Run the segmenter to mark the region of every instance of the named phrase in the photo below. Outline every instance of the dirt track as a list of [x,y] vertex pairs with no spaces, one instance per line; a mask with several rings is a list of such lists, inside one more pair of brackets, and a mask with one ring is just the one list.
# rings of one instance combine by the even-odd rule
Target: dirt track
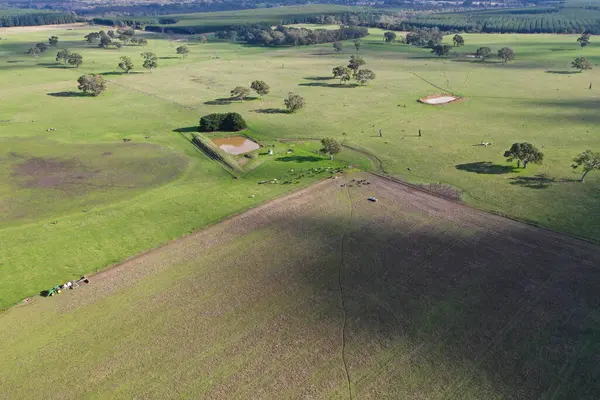
[[[48,384],[60,388],[65,377],[90,383],[69,393],[72,398],[107,394],[117,386],[124,397],[287,398],[348,398],[350,389],[354,398],[510,399],[600,397],[600,370],[598,357],[600,261],[599,246],[498,217],[371,175],[361,174],[326,181],[263,205],[137,257],[93,277],[91,285],[52,299],[37,299],[29,305],[9,310],[0,326],[1,352],[20,360],[20,365],[35,365],[35,354],[57,351],[80,353],[66,365],[30,367],[16,379],[3,378],[8,390],[32,395],[33,380],[43,372]],[[24,354],[13,349],[21,338],[30,337],[37,328],[45,338]],[[372,184],[359,187],[349,179],[368,179]],[[12,326],[9,339],[1,326]],[[366,199],[373,195],[379,199],[375,204]]]

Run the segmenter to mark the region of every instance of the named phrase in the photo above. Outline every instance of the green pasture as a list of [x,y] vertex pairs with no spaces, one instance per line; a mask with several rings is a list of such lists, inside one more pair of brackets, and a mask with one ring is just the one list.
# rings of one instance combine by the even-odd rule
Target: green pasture
[[[342,87],[329,78],[333,67],[344,63],[355,50],[352,42],[346,43],[342,53],[335,53],[330,44],[291,48],[264,48],[218,42],[200,44],[190,38],[174,40],[148,34],[149,46],[102,49],[84,44],[83,37],[92,27],[61,31],[2,32],[0,43],[0,164],[0,242],[4,245],[0,257],[0,307],[7,307],[54,284],[97,270],[316,180],[319,176],[308,176],[293,185],[257,185],[259,180],[288,177],[300,170],[332,165],[329,160],[315,158],[316,142],[308,140],[332,136],[372,155],[368,158],[346,149],[335,160],[385,172],[414,183],[444,182],[456,188],[467,203],[589,239],[600,239],[600,174],[591,173],[584,184],[575,181],[581,172],[571,170],[571,158],[585,149],[599,150],[597,106],[600,100],[598,70],[570,74],[570,62],[575,56],[585,55],[596,65],[600,63],[600,45],[594,42],[582,51],[575,42],[576,36],[538,35],[464,35],[466,44],[444,61],[433,57],[428,50],[383,42],[383,31],[371,28],[359,51],[378,78],[368,87]],[[240,112],[248,122],[250,135],[268,144],[277,139],[302,139],[294,149],[296,158],[285,162],[276,160],[291,146],[277,143],[275,157],[259,156],[259,162],[238,180],[191,145],[189,139],[202,114],[230,111]],[[52,34],[60,37],[59,47],[82,53],[85,62],[78,70],[55,63],[53,47],[37,61],[23,53]],[[502,153],[515,141],[530,141],[546,154],[544,165],[517,170],[505,162]],[[103,73],[109,81],[107,92],[96,98],[79,96],[76,80],[82,73]],[[228,101],[230,89],[262,78],[272,87],[263,100]],[[466,56],[481,46],[514,48],[518,58],[505,66],[494,59],[482,63]],[[465,97],[465,101],[444,106],[427,106],[416,102],[420,97],[448,91]],[[306,108],[294,115],[279,112],[289,91],[306,98]],[[159,66],[151,74],[141,68],[142,51],[153,51],[159,56]],[[119,56],[130,55],[136,68],[127,76],[115,71]],[[192,51],[186,59],[177,56],[175,48],[185,43]],[[478,146],[481,141],[492,142],[490,147]]]

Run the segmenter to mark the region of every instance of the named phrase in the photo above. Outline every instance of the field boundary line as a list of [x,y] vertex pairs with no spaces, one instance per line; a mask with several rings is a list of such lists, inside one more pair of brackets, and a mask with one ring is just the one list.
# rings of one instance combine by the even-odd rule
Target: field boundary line
[[452,91],[442,87],[438,86],[435,84],[419,75],[418,74],[411,71],[410,73],[417,77],[428,84],[438,89],[449,93],[453,95],[456,95]]

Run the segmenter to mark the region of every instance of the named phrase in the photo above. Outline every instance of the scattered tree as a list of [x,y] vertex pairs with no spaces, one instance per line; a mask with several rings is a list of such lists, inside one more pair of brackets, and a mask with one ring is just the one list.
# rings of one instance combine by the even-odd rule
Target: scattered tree
[[475,54],[475,56],[483,61],[485,61],[485,59],[491,57],[492,53],[492,50],[488,47],[481,47],[479,48],[478,48]]
[[251,89],[255,91],[259,96],[262,99],[263,96],[268,94],[270,90],[270,89],[269,85],[265,83],[266,82],[260,80],[256,80],[251,83]]
[[577,40],[577,42],[579,42],[581,48],[582,48],[586,47],[589,43],[590,39],[590,34],[588,33],[583,33]]
[[331,160],[333,160],[333,156],[341,151],[341,145],[335,139],[331,138],[323,138],[321,141],[323,148],[320,150],[322,153],[329,154]]
[[456,34],[453,38],[454,47],[455,46],[463,46],[464,44],[464,39],[460,34]]
[[596,170],[600,170],[600,152],[592,152],[591,150],[587,150],[580,154],[573,160],[575,164],[571,166],[575,169],[581,166],[584,172],[580,180],[583,183],[587,174],[591,171]]
[[106,82],[103,77],[99,74],[87,74],[79,77],[78,82],[78,89],[86,93],[92,94],[93,96],[97,96],[103,92],[106,88]]
[[130,70],[132,70],[134,66],[132,61],[130,57],[125,56],[121,56],[119,60],[118,67],[119,68],[128,74]]
[[352,55],[350,58],[349,63],[347,67],[352,71],[352,75],[355,77],[358,71],[361,66],[366,64],[366,63],[362,57],[357,55]]
[[58,44],[59,40],[60,39],[56,36],[51,36],[48,40],[50,45],[52,46],[56,46]]
[[441,44],[433,46],[431,52],[438,56],[443,58],[444,57],[448,55],[452,47],[448,45],[442,45]]
[[284,102],[285,105],[288,110],[288,112],[293,113],[305,107],[305,101],[303,97],[297,94],[293,93],[290,92]]
[[523,163],[523,168],[527,168],[527,164],[532,163],[541,164],[543,160],[544,154],[531,144],[526,142],[522,143],[514,143],[509,150],[504,153],[504,157],[506,157],[508,162],[513,162],[511,161],[517,160],[519,167],[521,162]]
[[106,48],[112,44],[113,44],[113,42],[111,38],[103,31],[101,31],[99,32],[100,36],[99,47],[104,48]]
[[357,72],[356,77],[355,77],[358,82],[363,85],[367,85],[368,83],[376,78],[376,76],[374,72],[368,69],[362,69]]
[[343,84],[351,80],[353,73],[351,69],[347,67],[343,66],[338,66],[334,68],[333,67],[332,74],[333,72],[333,77],[337,79],[340,79],[340,84]]
[[504,64],[508,61],[512,60],[515,58],[515,54],[513,50],[509,47],[505,47],[498,50],[498,57],[502,59]]
[[358,53],[360,49],[361,45],[361,41],[359,39],[355,39],[357,40],[354,40],[354,45],[356,49],[357,54]]
[[100,34],[97,32],[92,32],[87,35],[83,37],[86,39],[87,43],[92,44],[99,41],[100,39]]
[[342,42],[337,41],[333,43],[333,47],[337,53],[343,50],[343,46]]
[[197,37],[198,42],[201,44],[207,43],[208,42],[208,38],[204,35],[201,35]]
[[40,52],[39,48],[37,47],[33,47],[28,49],[27,54],[33,57],[37,60],[39,60]]
[[47,51],[48,47],[45,43],[39,42],[41,43],[37,43],[35,47],[39,49],[40,53],[45,53],[43,52]]
[[576,68],[580,71],[592,69],[592,66],[589,60],[585,57],[578,57],[573,60],[572,64],[572,68]]
[[69,65],[73,65],[77,68],[83,63],[83,59],[81,55],[77,53],[70,53],[68,57],[67,61]]
[[56,62],[60,62],[61,61],[65,64],[66,64],[71,54],[69,50],[68,49],[64,49],[60,51],[58,51],[56,57]]
[[186,45],[182,45],[182,46],[177,47],[176,51],[178,55],[179,54],[182,55],[183,58],[187,57],[187,56],[189,53],[189,49]]
[[385,32],[384,35],[384,41],[387,43],[392,43],[396,38],[396,33],[394,32]]
[[141,53],[142,58],[144,59],[143,68],[148,69],[151,73],[153,69],[157,67],[158,65],[157,57],[154,53],[150,52],[143,52],[145,53]]
[[232,98],[237,99],[242,101],[246,98],[247,98],[250,93],[250,89],[249,89],[245,87],[239,86],[232,89],[230,93]]

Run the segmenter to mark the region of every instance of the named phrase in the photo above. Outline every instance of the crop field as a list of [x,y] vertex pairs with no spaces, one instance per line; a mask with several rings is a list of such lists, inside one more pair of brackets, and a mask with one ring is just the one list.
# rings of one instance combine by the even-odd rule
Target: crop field
[[[265,48],[214,41],[202,45],[190,37],[166,37],[146,33],[147,47],[125,46],[119,50],[86,45],[82,36],[101,27],[76,26],[62,30],[1,30],[0,35],[0,93],[5,100],[0,108],[0,242],[4,245],[0,257],[0,307],[6,308],[53,285],[105,267],[317,180],[324,175],[311,175],[294,185],[257,185],[260,181],[276,178],[284,180],[306,169],[355,164],[364,169],[383,171],[412,183],[441,183],[450,185],[471,205],[593,240],[600,239],[600,174],[590,173],[584,183],[577,182],[581,172],[571,170],[572,159],[585,149],[599,150],[597,107],[600,87],[597,69],[573,74],[569,67],[574,56],[585,55],[596,65],[600,62],[600,46],[594,41],[582,51],[572,35],[465,35],[466,44],[444,61],[433,57],[428,50],[383,42],[383,31],[373,28],[359,51],[378,78],[367,87],[344,86],[331,79],[331,69],[356,53],[352,43],[346,43],[342,52],[336,54],[330,44],[303,47]],[[241,113],[249,124],[248,135],[266,145],[275,145],[275,157],[260,156],[249,171],[237,179],[199,151],[189,141],[202,114],[233,111]],[[52,34],[60,38],[58,47],[81,53],[85,63],[78,69],[55,63],[55,47],[36,60],[23,53]],[[502,154],[515,141],[530,141],[545,152],[544,164],[521,169],[505,161]],[[505,65],[494,59],[481,63],[466,56],[480,46],[513,47],[518,59]],[[96,98],[78,93],[76,79],[84,73],[102,73],[109,80],[107,92]],[[229,99],[230,90],[260,78],[272,86],[270,95],[242,102]],[[317,154],[318,140],[329,135],[370,156],[345,148],[333,163]],[[445,91],[464,97],[463,101],[441,106],[418,104],[417,99]],[[306,108],[295,114],[282,113],[283,99],[291,91],[306,97]],[[141,51],[154,51],[160,66],[150,73],[141,68]],[[131,56],[136,68],[128,75],[115,71],[119,56]],[[181,58],[174,50],[185,42],[191,49],[188,58]],[[492,142],[491,147],[478,146],[481,141]],[[283,154],[294,145],[294,156]],[[283,145],[274,139],[293,140]]]
[[[350,173],[270,202],[91,277],[91,284],[52,298],[34,298],[29,304],[11,308],[0,316],[0,379],[4,393],[13,398],[279,398],[516,399],[598,398],[600,393],[598,353],[599,317],[600,248],[596,245],[478,211],[365,173]],[[369,185],[358,185],[355,179],[367,179]]]

